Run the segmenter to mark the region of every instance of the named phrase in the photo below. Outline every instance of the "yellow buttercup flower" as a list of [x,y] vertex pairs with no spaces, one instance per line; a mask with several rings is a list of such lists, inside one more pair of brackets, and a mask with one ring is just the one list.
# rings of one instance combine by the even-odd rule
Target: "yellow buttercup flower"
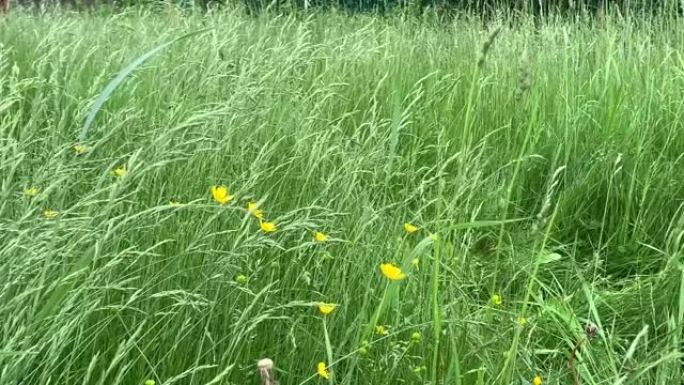
[[404,226],[404,229],[407,233],[412,234],[418,231],[420,229],[414,225],[410,223],[404,223],[403,228]]
[[90,152],[91,148],[89,146],[82,144],[74,144],[72,148],[76,155],[82,155],[87,153]]
[[264,217],[263,211],[259,209],[257,203],[253,202],[248,202],[247,208],[248,212],[258,219],[262,220]]
[[411,336],[411,340],[416,343],[420,342],[422,340],[422,336],[420,332],[416,331],[417,332],[413,332]]
[[370,348],[370,345],[368,341],[366,340],[362,340],[362,341],[358,350],[358,352],[362,355],[367,355]]
[[337,306],[336,304],[328,303],[319,303],[317,306],[319,311],[324,315],[328,315],[332,313],[336,308]]
[[112,175],[120,178],[125,177],[128,173],[127,169],[125,165],[120,165],[112,170]]
[[498,306],[502,304],[502,299],[500,295],[498,294],[493,294],[491,298],[491,303],[497,306]]
[[382,263],[380,266],[380,270],[385,277],[393,281],[401,280],[407,277],[406,276],[399,267],[391,263]]
[[149,379],[144,382],[144,385],[154,385],[157,383],[154,380],[150,379]]
[[320,377],[325,379],[329,379],[330,377],[330,373],[326,366],[325,362],[319,362],[317,365],[317,372]]
[[387,336],[389,333],[388,328],[383,325],[377,325],[375,328],[376,333],[379,335],[383,336]]
[[236,283],[241,284],[245,284],[248,282],[248,278],[247,276],[240,274],[242,275],[238,275],[235,279]]
[[260,221],[260,227],[263,232],[267,233],[271,233],[277,231],[277,226],[274,222],[264,221]]
[[45,217],[47,219],[55,219],[59,214],[59,212],[55,210],[47,209],[43,211],[43,217]]
[[35,197],[40,193],[40,189],[38,187],[32,186],[30,187],[28,187],[23,190],[23,194],[27,197],[31,198]]
[[411,263],[414,268],[419,268],[420,261],[419,258],[413,258],[411,262]]
[[214,200],[218,203],[222,205],[227,203],[231,201],[234,197],[234,195],[230,195],[227,186],[216,186],[216,185],[211,187],[211,193]]
[[542,378],[538,375],[534,377],[532,383],[534,385],[542,385],[543,383]]
[[328,241],[329,239],[328,235],[322,232],[318,231],[316,231],[313,236],[315,241],[322,243],[324,243]]
[[517,322],[519,326],[524,327],[526,326],[528,322],[527,318],[523,317],[519,317]]

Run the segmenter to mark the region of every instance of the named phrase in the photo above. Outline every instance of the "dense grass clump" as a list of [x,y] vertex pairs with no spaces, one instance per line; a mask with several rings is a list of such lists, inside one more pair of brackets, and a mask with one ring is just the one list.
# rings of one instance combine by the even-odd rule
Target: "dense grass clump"
[[[684,27],[676,23],[607,18],[601,23],[578,21],[484,25],[476,20],[460,19],[448,24],[398,17],[322,15],[252,18],[230,11],[202,17],[166,10],[157,14],[128,13],[115,16],[14,14],[0,24],[0,384],[161,384],[255,384],[269,369],[256,370],[257,359],[273,358],[281,384],[528,384],[538,375],[545,384],[677,384],[682,381],[681,340],[684,323],[684,273],[682,266],[684,182]],[[90,108],[110,80],[141,55],[184,34],[205,29],[202,33],[176,42],[138,68],[110,96],[83,137],[79,138]],[[594,337],[585,337],[586,325],[598,326]]]

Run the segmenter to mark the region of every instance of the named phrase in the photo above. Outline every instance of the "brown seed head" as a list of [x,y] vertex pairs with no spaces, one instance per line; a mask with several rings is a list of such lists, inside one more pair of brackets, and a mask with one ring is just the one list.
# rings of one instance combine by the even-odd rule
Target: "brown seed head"
[[585,332],[587,337],[587,339],[591,340],[595,338],[598,333],[598,327],[596,324],[589,322],[585,328]]

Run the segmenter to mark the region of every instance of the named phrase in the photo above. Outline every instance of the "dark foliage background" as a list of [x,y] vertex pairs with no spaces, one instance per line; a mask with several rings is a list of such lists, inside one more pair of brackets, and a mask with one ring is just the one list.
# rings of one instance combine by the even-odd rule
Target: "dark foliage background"
[[219,7],[231,1],[240,2],[249,13],[257,13],[265,9],[283,10],[297,8],[334,8],[348,11],[367,12],[386,12],[399,9],[419,13],[429,10],[445,15],[457,13],[466,13],[489,17],[500,13],[509,16],[519,14],[533,14],[539,16],[585,16],[600,17],[608,11],[621,15],[630,14],[652,15],[657,14],[681,15],[684,4],[684,0],[16,0],[18,5],[31,8],[45,8],[59,6],[79,10],[90,9],[104,5],[120,7],[158,5],[170,2],[185,7],[198,7],[206,10],[212,7]]

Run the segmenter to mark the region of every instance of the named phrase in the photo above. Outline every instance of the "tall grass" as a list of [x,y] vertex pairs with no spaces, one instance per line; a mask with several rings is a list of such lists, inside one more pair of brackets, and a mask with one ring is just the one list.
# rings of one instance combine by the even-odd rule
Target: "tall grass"
[[[572,384],[569,355],[589,322],[599,325],[598,336],[578,350],[575,368],[582,384],[674,384],[682,381],[681,339],[684,323],[683,216],[684,27],[663,21],[607,19],[600,25],[585,21],[487,25],[465,18],[446,25],[429,19],[335,15],[248,18],[230,10],[204,17],[167,10],[157,14],[131,12],[114,16],[16,13],[0,22],[0,384],[141,384],[149,378],[160,384],[258,384],[257,359],[273,358],[281,384],[316,383],[316,363],[325,361],[337,384],[521,384],[540,374],[546,384]],[[174,43],[136,70],[112,92],[83,138],[78,139],[89,110],[110,80],[145,53],[192,31],[209,31]],[[279,230],[266,235],[245,208],[248,201],[256,201]],[[378,271],[382,261],[399,264],[409,277],[390,284]],[[212,202],[209,187],[224,183],[237,197],[226,206]],[[327,301],[340,305],[323,321],[314,304]],[[331,241],[315,243],[312,231],[325,231]],[[402,230],[405,221],[422,228],[413,235]],[[86,144],[88,153],[76,155],[73,144]],[[33,185],[41,191],[33,198],[22,192]],[[60,212],[55,219],[43,218],[45,208]],[[126,176],[110,175],[119,166],[126,166]],[[479,56],[486,41],[491,42],[480,66]],[[386,326],[389,335],[375,334],[376,325]]]

